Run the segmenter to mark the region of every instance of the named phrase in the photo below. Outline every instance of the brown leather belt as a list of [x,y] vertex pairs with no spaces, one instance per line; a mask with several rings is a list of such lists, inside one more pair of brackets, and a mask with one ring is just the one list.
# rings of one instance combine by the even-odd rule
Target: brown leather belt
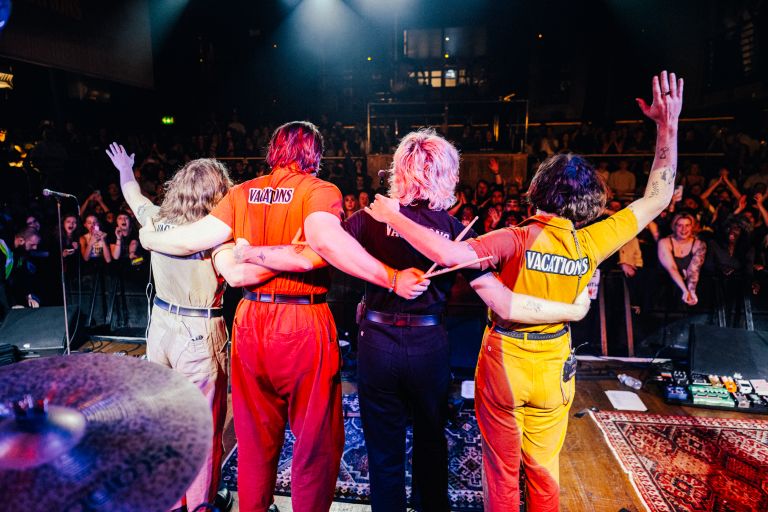
[[243,289],[243,297],[248,300],[265,303],[291,304],[308,305],[326,303],[326,293],[319,294],[299,295],[295,295],[272,293],[253,292]]

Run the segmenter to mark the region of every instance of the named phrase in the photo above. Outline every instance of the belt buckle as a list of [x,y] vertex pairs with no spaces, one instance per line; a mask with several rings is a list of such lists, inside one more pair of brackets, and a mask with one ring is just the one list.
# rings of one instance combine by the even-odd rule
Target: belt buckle
[[409,321],[409,319],[407,315],[402,315],[398,313],[394,313],[394,320],[393,325],[397,327],[405,327],[409,325],[408,319]]

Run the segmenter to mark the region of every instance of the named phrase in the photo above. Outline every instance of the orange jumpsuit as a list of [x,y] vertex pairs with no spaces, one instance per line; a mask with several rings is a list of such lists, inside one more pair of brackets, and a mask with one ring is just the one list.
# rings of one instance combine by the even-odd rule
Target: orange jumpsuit
[[[485,511],[519,510],[519,468],[522,460],[526,476],[528,508],[537,512],[559,510],[559,453],[565,438],[569,411],[575,387],[575,379],[563,382],[563,365],[570,351],[570,334],[564,324],[530,325],[506,322],[492,313],[490,324],[485,332],[476,372],[476,413],[483,440],[483,459]],[[572,302],[586,286],[597,266],[637,234],[637,219],[630,209],[624,209],[611,217],[576,231],[569,220],[546,214],[536,215],[517,227],[499,230],[469,241],[479,257],[492,256],[500,268],[500,280],[513,291],[562,302]]]
[[[292,462],[292,508],[298,512],[328,510],[332,501],[343,447],[344,437],[341,403],[340,356],[335,325],[324,296],[328,288],[328,271],[324,268],[304,273],[283,273],[259,286],[248,289],[269,301],[242,300],[238,306],[234,323],[231,373],[234,420],[238,446],[238,490],[241,511],[265,511],[271,504],[286,421],[296,437]],[[342,196],[335,185],[289,168],[277,168],[269,175],[251,180],[232,188],[211,213],[232,227],[234,239],[245,238],[255,247],[289,244],[307,216],[314,212],[328,212],[340,217]],[[311,297],[313,304],[278,303],[274,293],[291,298]]]

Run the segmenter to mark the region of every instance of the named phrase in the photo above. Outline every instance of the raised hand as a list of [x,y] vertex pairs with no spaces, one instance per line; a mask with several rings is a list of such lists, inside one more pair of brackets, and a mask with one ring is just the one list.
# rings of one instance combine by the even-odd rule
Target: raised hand
[[369,205],[365,210],[370,215],[379,222],[388,223],[392,216],[398,213],[400,208],[400,205],[397,199],[393,199],[380,194],[376,194],[374,202]]
[[668,75],[666,71],[662,71],[660,75],[653,77],[652,84],[653,100],[650,106],[641,98],[635,98],[643,114],[661,126],[666,126],[677,122],[682,108],[683,90],[684,83],[682,78],[678,79],[674,72]]
[[424,272],[415,268],[410,268],[405,270],[399,271],[396,281],[394,291],[399,296],[409,300],[417,297],[423,293],[428,287],[431,282],[427,279],[423,279]]
[[491,158],[488,165],[489,170],[494,174],[498,174],[500,171],[498,162],[496,158]]
[[133,172],[134,161],[135,159],[135,154],[128,155],[124,147],[114,142],[112,142],[106,152],[115,167],[122,172]]

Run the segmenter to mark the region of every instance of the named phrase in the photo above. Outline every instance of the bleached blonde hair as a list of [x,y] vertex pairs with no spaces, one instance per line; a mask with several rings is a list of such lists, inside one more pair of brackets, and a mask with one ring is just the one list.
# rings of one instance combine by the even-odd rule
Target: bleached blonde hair
[[455,147],[432,129],[420,129],[405,136],[396,149],[390,171],[390,197],[396,199],[402,204],[406,205],[418,200],[425,200],[429,202],[429,208],[433,210],[442,210],[451,207],[455,202],[455,189],[459,179],[459,153]]

